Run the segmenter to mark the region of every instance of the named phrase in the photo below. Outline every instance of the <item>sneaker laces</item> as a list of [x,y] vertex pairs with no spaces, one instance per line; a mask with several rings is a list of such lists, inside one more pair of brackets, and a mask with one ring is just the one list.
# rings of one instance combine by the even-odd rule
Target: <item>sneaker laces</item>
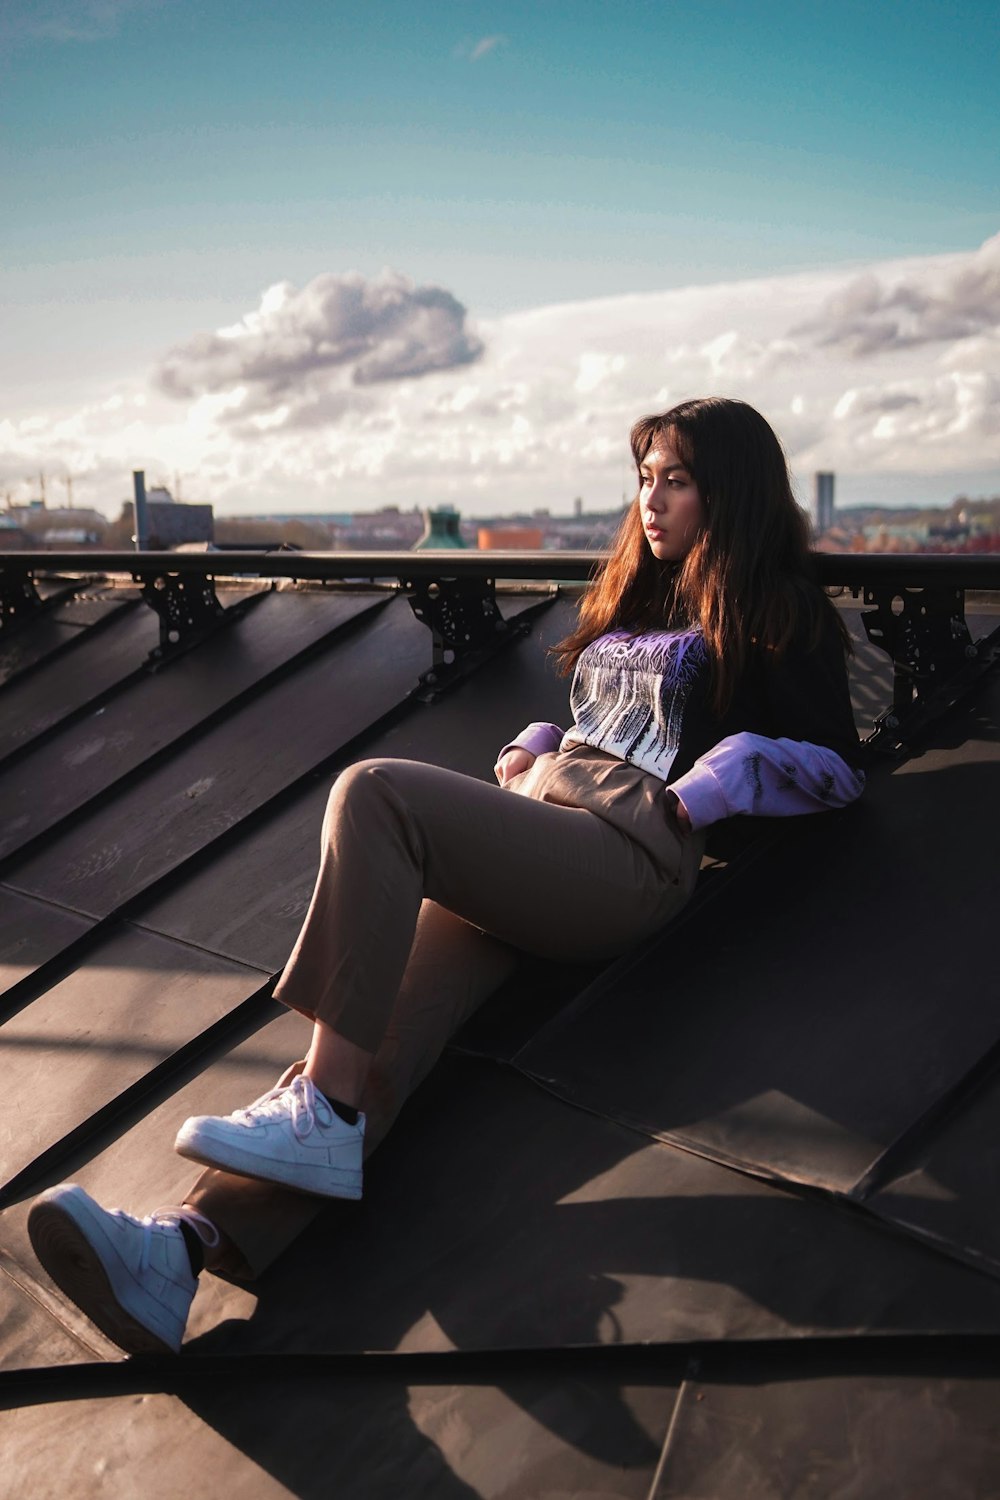
[[249,1106],[235,1112],[230,1118],[251,1125],[263,1119],[290,1115],[293,1131],[298,1141],[304,1141],[312,1132],[316,1125],[317,1106],[325,1103],[317,1093],[311,1079],[300,1073],[288,1085],[271,1089]]
[[188,1223],[195,1231],[206,1248],[215,1248],[220,1242],[220,1232],[211,1220],[194,1209],[181,1206],[165,1206],[156,1209],[139,1222],[143,1232],[139,1263],[140,1274],[150,1268],[153,1236],[156,1229],[173,1228],[179,1229],[182,1222]]

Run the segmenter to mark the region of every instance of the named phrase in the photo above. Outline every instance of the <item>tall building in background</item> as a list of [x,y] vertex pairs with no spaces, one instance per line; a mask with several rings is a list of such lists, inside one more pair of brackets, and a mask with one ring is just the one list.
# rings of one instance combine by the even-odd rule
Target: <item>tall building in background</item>
[[815,476],[815,492],[814,515],[817,534],[821,535],[834,525],[835,511],[834,493],[835,477],[834,472],[817,472]]

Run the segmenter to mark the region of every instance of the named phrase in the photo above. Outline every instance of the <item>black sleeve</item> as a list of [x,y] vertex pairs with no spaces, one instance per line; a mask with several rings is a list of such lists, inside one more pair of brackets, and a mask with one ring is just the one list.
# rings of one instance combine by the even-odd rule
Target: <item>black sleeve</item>
[[851,766],[863,764],[864,755],[855,726],[849,691],[846,659],[842,640],[832,607],[823,606],[821,613],[822,629],[817,645],[791,643],[781,655],[764,663],[764,688],[774,736],[812,743],[833,749]]

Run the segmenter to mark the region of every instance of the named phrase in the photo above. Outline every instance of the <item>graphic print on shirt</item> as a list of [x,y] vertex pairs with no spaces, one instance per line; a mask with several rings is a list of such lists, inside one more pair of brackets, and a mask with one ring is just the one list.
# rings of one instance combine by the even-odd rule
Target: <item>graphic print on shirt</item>
[[570,696],[575,722],[574,738],[666,779],[678,750],[685,707],[693,685],[708,660],[702,636],[698,629],[681,632],[662,632],[633,637],[622,631],[605,634],[586,647],[578,660]]

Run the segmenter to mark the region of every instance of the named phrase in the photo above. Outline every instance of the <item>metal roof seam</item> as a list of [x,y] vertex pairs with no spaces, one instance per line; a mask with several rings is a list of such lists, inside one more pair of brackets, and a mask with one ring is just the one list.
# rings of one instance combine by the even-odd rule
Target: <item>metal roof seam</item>
[[187,1079],[191,1067],[219,1049],[243,1037],[248,1026],[254,1031],[275,1017],[277,1003],[272,1000],[273,979],[268,979],[225,1015],[189,1039],[118,1094],[41,1151],[29,1163],[0,1184],[0,1212],[29,1193],[36,1194],[64,1173],[72,1162],[86,1161],[97,1150],[105,1149],[109,1132],[114,1138],[127,1132],[136,1119],[149,1111],[151,1098],[156,1104],[177,1090]]
[[[278,683],[309,664],[340,640],[342,630],[348,628],[354,621],[347,621],[281,664],[256,678],[253,682],[177,736],[161,746],[49,826],[0,858],[0,881],[26,860],[34,858],[40,850],[117,797],[190,745],[196,743],[240,709],[262,697]],[[387,601],[380,599],[359,617],[366,620],[383,608]],[[18,760],[29,758],[30,744]],[[156,670],[167,670],[173,662],[166,662]],[[138,680],[141,672],[129,679],[128,686]],[[78,716],[74,715],[68,721],[70,728]],[[86,710],[79,718],[85,719],[89,714]],[[46,734],[41,737],[47,743],[50,737]]]
[[[30,676],[55,660],[60,660],[83,644],[93,639],[122,617],[135,611],[141,601],[136,597],[122,599],[101,618],[80,627],[76,633],[36,660],[28,663],[0,681],[0,707],[3,702],[3,693],[14,685],[19,685]],[[6,638],[0,634],[0,648]]]

